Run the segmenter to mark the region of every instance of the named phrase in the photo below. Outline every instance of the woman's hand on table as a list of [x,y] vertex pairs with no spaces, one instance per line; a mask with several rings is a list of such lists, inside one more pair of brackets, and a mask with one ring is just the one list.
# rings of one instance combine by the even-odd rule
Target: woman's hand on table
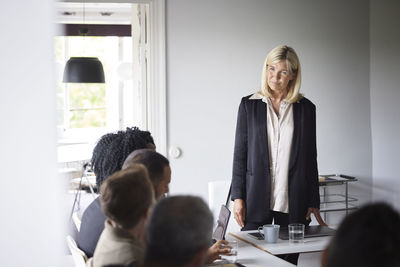
[[324,221],[321,216],[320,213],[319,209],[317,208],[308,208],[308,211],[306,216],[306,220],[311,220],[311,214],[315,214],[314,215],[320,225],[324,226],[328,226]]
[[234,217],[236,221],[240,227],[244,227],[244,223],[246,211],[245,204],[243,199],[235,199],[233,209]]

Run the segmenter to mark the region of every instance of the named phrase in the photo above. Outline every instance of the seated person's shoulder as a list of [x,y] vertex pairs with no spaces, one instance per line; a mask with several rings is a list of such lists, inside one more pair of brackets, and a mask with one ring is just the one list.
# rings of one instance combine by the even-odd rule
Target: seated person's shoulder
[[96,198],[85,210],[82,216],[80,230],[78,234],[77,242],[79,247],[86,253],[88,257],[92,257],[99,238],[104,228],[104,223],[106,218],[101,209],[99,198]]

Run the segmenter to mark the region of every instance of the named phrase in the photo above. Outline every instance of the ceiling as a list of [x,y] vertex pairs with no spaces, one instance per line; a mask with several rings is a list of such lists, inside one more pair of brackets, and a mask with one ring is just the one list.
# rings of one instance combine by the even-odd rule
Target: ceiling
[[[128,3],[75,3],[61,2],[57,2],[56,5],[57,12],[56,17],[56,23],[75,24],[82,24],[83,22],[87,24],[131,24],[132,4]],[[85,20],[83,17],[83,12],[85,9]]]

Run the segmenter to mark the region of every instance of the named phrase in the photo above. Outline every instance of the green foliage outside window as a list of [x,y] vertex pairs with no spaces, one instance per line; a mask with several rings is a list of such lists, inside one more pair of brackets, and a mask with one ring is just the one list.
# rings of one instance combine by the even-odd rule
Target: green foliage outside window
[[106,127],[106,107],[105,88],[105,84],[69,84],[69,94],[70,128]]
[[[81,128],[102,127],[106,127],[106,85],[97,83],[93,84],[87,84],[75,83],[65,84],[60,82],[57,87],[58,125],[62,125],[69,128]],[[115,50],[118,51],[118,39],[115,37],[81,37],[77,36],[71,37],[65,37],[61,36],[55,38],[55,58],[57,62],[65,62],[69,57],[76,56],[93,56],[98,57],[102,62],[107,79],[107,72],[110,71],[108,61],[114,56]],[[67,94],[64,93],[67,89]]]

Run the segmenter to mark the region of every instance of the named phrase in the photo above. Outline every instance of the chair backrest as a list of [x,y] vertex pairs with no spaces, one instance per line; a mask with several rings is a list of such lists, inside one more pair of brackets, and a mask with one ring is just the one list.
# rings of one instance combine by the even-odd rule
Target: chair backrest
[[74,239],[69,235],[66,237],[67,243],[67,244],[71,253],[76,267],[86,267],[87,256],[86,255],[81,249],[79,249]]
[[93,267],[93,257],[89,258],[86,262],[86,267]]
[[74,212],[72,215],[72,219],[79,233],[80,230],[81,222],[81,220],[77,212]]
[[212,181],[208,182],[208,197],[209,207],[213,213],[214,215],[218,213],[222,204],[225,204],[229,190],[230,185],[231,181],[229,180],[214,180],[216,181]]

